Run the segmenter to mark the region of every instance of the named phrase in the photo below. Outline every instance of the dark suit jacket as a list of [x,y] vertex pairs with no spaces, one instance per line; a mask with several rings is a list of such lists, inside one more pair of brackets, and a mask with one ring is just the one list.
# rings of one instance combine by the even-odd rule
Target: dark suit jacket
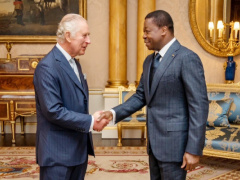
[[144,106],[147,105],[147,116],[148,142],[150,143],[152,152],[159,161],[168,162],[181,162],[185,151],[196,155],[202,155],[202,151],[204,146],[206,124],[208,113],[208,102],[206,86],[203,67],[200,59],[194,52],[180,45],[179,41],[175,41],[168,50],[162,59],[157,69],[152,82],[151,90],[149,90],[149,74],[152,61],[154,54],[149,55],[146,59],[143,66],[143,73],[138,87],[135,94],[123,104],[113,108],[116,113],[116,122],[118,122]]
[[92,118],[88,111],[88,88],[87,83],[82,74],[80,64],[76,61],[81,79],[82,85],[79,81],[76,75],[67,60],[57,47],[54,47],[39,63],[35,71],[34,78],[35,95],[36,99],[37,119],[36,148],[36,153],[37,163],[41,166],[53,166],[57,165],[72,166],[79,165],[86,161],[88,154],[94,155],[92,140],[92,135],[89,131]]

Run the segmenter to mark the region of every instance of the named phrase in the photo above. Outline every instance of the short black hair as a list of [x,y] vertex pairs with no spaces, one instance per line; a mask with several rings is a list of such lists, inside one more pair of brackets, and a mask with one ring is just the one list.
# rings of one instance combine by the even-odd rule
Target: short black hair
[[148,19],[152,18],[154,23],[159,27],[167,26],[171,33],[174,34],[174,26],[173,21],[171,17],[166,11],[160,10],[155,10],[157,11],[150,12],[145,18],[145,20]]

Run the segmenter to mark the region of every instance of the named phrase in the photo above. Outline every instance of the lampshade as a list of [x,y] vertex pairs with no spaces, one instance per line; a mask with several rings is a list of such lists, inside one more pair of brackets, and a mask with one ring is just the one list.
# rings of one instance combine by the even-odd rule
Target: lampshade
[[209,22],[209,30],[214,29],[214,23],[213,22]]
[[239,30],[240,27],[239,22],[235,22],[234,25],[234,30]]
[[221,21],[218,21],[217,25],[217,29],[223,29],[224,28],[223,21],[219,20]]

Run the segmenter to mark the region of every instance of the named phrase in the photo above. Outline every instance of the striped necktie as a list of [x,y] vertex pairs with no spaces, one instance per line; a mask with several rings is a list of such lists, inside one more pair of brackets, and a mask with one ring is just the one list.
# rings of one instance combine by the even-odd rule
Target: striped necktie
[[81,84],[81,79],[80,78],[78,69],[76,63],[74,59],[70,59],[69,61],[70,65],[74,71],[76,75],[80,82]]

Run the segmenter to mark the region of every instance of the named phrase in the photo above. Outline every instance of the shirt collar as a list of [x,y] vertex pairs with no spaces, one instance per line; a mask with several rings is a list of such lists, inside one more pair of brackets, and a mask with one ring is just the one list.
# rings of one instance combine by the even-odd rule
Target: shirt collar
[[67,60],[69,61],[69,60],[73,58],[58,44],[60,43],[57,43],[56,46],[62,53]]
[[159,52],[157,51],[156,50],[155,54],[158,53],[162,56],[160,57],[163,57],[171,45],[175,42],[176,38],[175,37],[165,45]]

